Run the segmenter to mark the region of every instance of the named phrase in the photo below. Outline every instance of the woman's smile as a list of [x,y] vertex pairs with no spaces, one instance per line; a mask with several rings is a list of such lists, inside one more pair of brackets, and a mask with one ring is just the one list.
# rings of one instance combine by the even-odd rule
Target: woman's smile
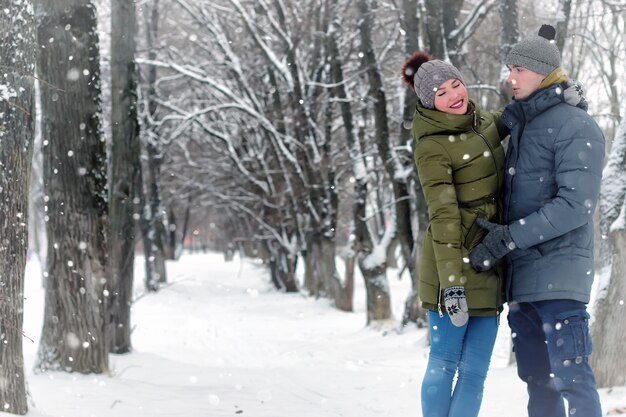
[[450,108],[457,109],[462,107],[464,103],[464,101],[465,100],[461,99],[450,105]]

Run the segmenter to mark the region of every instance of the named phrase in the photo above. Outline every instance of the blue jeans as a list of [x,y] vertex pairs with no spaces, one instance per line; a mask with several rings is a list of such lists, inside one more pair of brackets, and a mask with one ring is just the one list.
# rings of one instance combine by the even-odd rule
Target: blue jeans
[[589,316],[584,303],[572,300],[549,300],[529,303],[510,303],[508,319],[512,333],[519,377],[526,383],[529,396],[528,409],[529,417],[566,417],[564,399],[568,401],[569,416],[602,417],[602,412],[594,376],[588,361],[592,348],[588,325]]
[[[497,333],[497,316],[481,317],[470,317],[468,323],[462,327],[457,327],[452,324],[447,314],[440,318],[437,312],[428,311],[431,345],[428,364],[421,388],[422,411],[423,417],[477,417],[480,408],[485,381]],[[453,377],[458,373],[457,381],[453,389]]]

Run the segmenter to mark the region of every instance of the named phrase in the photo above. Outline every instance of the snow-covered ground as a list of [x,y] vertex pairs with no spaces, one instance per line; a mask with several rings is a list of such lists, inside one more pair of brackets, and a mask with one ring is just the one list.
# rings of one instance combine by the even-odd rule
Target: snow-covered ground
[[[141,297],[143,268],[140,262],[136,266],[136,302],[133,309],[133,354],[110,356],[111,375],[87,375],[60,373],[34,375],[32,371],[43,314],[43,291],[40,286],[40,266],[34,261],[28,263],[25,309],[25,332],[34,342],[25,339],[25,357],[31,409],[29,417],[153,417],[158,416],[213,417],[238,415],[256,417],[393,417],[420,416],[420,384],[427,358],[426,331],[413,328],[398,333],[396,323],[377,330],[365,326],[365,295],[361,279],[357,276],[354,313],[344,313],[329,307],[327,299],[316,300],[299,294],[280,294],[271,289],[267,271],[252,260],[238,260],[226,264],[219,254],[186,254],[178,261],[167,264],[171,284],[159,292]],[[480,417],[525,417],[526,394],[524,385],[517,378],[514,366],[507,366],[510,346],[508,329],[504,315],[487,383]],[[409,286],[408,279],[398,280],[396,271],[389,272],[394,314],[399,319]],[[626,407],[626,388],[601,389],[604,412]]]

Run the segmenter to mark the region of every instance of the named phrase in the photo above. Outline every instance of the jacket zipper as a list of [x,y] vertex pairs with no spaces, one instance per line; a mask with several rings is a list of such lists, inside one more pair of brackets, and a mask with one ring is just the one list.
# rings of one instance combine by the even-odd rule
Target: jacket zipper
[[[473,113],[473,121],[472,130],[476,135],[480,136],[489,149],[495,169],[497,182],[496,187],[497,190],[500,186],[500,176],[495,156],[494,149],[484,135],[478,132],[475,128],[477,125],[477,115],[475,110]],[[495,272],[497,277],[497,292],[496,297],[497,325],[501,324],[500,323],[500,311],[498,311],[498,307],[500,304],[502,297],[501,293],[502,289],[502,283],[503,279],[498,271],[496,266]],[[496,200],[498,197],[498,192],[496,192]]]
[[497,323],[498,327],[500,323],[500,318],[501,312],[499,309],[500,305],[503,304],[502,296],[502,292],[503,278],[498,270],[498,269],[496,265],[495,271],[497,278],[497,286],[496,303],[497,319]]
[[[489,149],[491,154],[496,174],[497,182],[497,189],[500,185],[500,176],[493,148],[485,136],[478,132],[475,128],[477,124],[477,115],[475,109],[473,113],[473,118],[472,131],[477,135],[482,138],[485,143]],[[496,199],[498,194],[496,193]]]
[[442,293],[440,283],[438,286],[438,303],[437,305],[439,318],[443,318],[444,316],[442,310],[442,302],[441,304],[442,297]]

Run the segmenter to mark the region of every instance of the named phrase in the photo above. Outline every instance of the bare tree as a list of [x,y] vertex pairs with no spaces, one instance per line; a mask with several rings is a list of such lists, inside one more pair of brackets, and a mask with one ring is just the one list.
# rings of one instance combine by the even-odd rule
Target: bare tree
[[463,46],[470,39],[492,8],[496,6],[499,0],[481,0],[474,4],[463,22],[457,22],[464,5],[464,0],[424,0],[425,13],[425,25],[428,41],[428,52],[438,59],[448,60],[454,65],[460,68],[464,60],[464,53]]
[[501,0],[499,10],[499,14],[501,22],[500,43],[499,60],[501,67],[499,83],[500,103],[501,107],[509,103],[511,94],[510,88],[506,82],[508,71],[505,64],[506,58],[514,44],[518,42],[519,38],[517,0]]
[[135,221],[136,209],[135,198],[137,194],[136,187],[139,183],[139,143],[137,109],[137,78],[135,64],[135,39],[136,27],[135,4],[130,0],[112,0],[111,29],[111,53],[112,141],[110,163],[110,180],[109,195],[111,228],[109,250],[110,279],[111,335],[111,351],[115,353],[125,353],[131,350],[130,327],[130,310],[132,299],[135,251]]
[[558,5],[557,16],[556,33],[556,44],[559,50],[562,51],[564,50],[566,40],[568,36],[568,30],[570,19],[571,12],[572,8],[572,0],[559,0]]
[[108,355],[109,345],[106,336],[108,293],[106,283],[107,228],[106,151],[101,131],[101,114],[99,80],[99,54],[95,7],[87,0],[42,1],[35,2],[38,19],[38,73],[47,83],[41,93],[43,133],[44,181],[48,251],[44,275],[45,289],[45,314],[36,367],[38,371],[55,370],[102,373],[108,371]]
[[595,304],[594,320],[591,327],[594,353],[591,357],[591,362],[599,387],[621,386],[625,384],[626,366],[626,358],[623,353],[623,336],[626,331],[626,323],[623,316],[624,304],[626,297],[626,285],[623,278],[626,271],[626,231],[624,227],[624,219],[626,215],[625,199],[626,195],[626,122],[626,117],[621,123],[613,142],[612,150],[603,174],[604,179],[600,199],[601,232],[609,242],[609,247],[611,272],[609,281],[602,283]]
[[33,110],[35,49],[35,29],[32,4],[28,1],[1,0],[0,5],[4,12],[0,17],[0,61],[4,75],[0,85],[0,210],[4,219],[0,223],[0,284],[0,340],[0,401],[6,412],[23,415],[28,412],[25,382],[23,351],[23,331],[24,277],[28,244],[28,195],[34,137]]
[[[604,104],[603,100],[608,100],[609,111],[598,115],[609,119],[606,131],[607,137],[612,138],[621,119],[620,114],[620,99],[623,92],[624,84],[619,82],[622,64],[626,58],[626,14],[622,5],[593,1],[580,6],[580,14],[586,22],[586,16],[591,16],[586,27],[576,27],[576,42],[584,44],[584,56],[590,58],[587,62],[592,64],[585,68],[586,75],[585,79],[592,79],[589,75],[593,74],[593,82],[585,82],[586,89],[599,88],[604,92],[596,100],[602,100],[599,104]],[[599,106],[595,108],[603,108]]]
[[[190,99],[206,110],[192,112],[160,103],[185,120],[173,133],[191,139],[184,145],[185,159],[197,167],[201,167],[199,153],[188,153],[190,147],[199,145],[193,131],[215,139],[209,146],[213,164],[232,163],[233,167],[211,176],[220,189],[211,189],[208,194],[220,200],[220,206],[232,202],[229,212],[236,216],[244,212],[261,213],[261,218],[250,216],[267,237],[261,239],[273,280],[279,288],[291,291],[297,290],[295,283],[295,265],[299,255],[305,260],[305,287],[313,296],[327,296],[336,301],[339,286],[335,262],[335,240],[338,197],[332,135],[333,128],[325,98],[329,95],[321,82],[325,76],[324,43],[320,34],[326,32],[329,14],[324,2],[304,6],[278,1],[258,1],[255,7],[245,7],[253,3],[234,0],[226,1],[237,13],[225,13],[213,5],[176,0],[212,48],[198,47],[198,53],[208,55],[212,61],[225,63],[209,73],[191,64],[173,66],[168,56],[164,61],[145,63],[171,70],[190,83],[199,86],[216,105],[212,107],[202,103],[200,94]],[[232,30],[233,25],[241,27],[247,34],[245,47],[238,46]],[[187,170],[183,176],[178,169],[173,178],[186,181],[196,175]],[[259,200],[251,201],[235,197],[236,193],[257,195]],[[258,62],[265,70],[260,72],[243,62]],[[233,168],[238,175],[228,189],[221,189],[228,179],[233,180]],[[293,24],[304,19],[311,24]],[[216,120],[225,122],[218,126]]]
[[[339,279],[335,263],[335,241],[336,219],[338,199],[334,167],[331,157],[331,148],[332,134],[330,128],[331,121],[327,120],[326,129],[316,129],[312,113],[316,107],[320,109],[321,97],[325,91],[317,85],[324,75],[323,36],[314,36],[310,38],[310,33],[324,33],[328,30],[330,14],[326,2],[312,3],[306,15],[301,15],[293,3],[289,7],[283,1],[275,0],[272,3],[277,22],[274,26],[284,50],[283,55],[289,64],[290,81],[286,96],[294,126],[293,135],[299,145],[294,149],[294,155],[300,163],[302,180],[294,184],[295,193],[304,197],[291,207],[301,214],[306,226],[299,222],[297,234],[305,253],[305,286],[315,296],[329,296],[337,303],[340,293]],[[272,19],[270,5],[262,0],[258,2],[268,20]],[[293,23],[308,19],[311,24],[303,26],[315,30],[301,34],[302,25]],[[301,46],[303,35],[312,41],[312,47],[310,51]],[[311,56],[308,66],[300,56],[301,52]],[[268,49],[268,45],[262,45],[259,36],[252,35],[260,47]],[[249,31],[254,30],[242,13],[243,19]],[[306,86],[300,79],[314,81]],[[300,17],[288,22],[288,15]],[[268,65],[275,65],[269,58]],[[237,6],[240,2],[231,2]],[[271,54],[265,54],[266,60]]]
[[[167,282],[167,273],[165,265],[166,254],[165,247],[166,231],[161,201],[160,182],[160,172],[162,156],[161,138],[153,127],[158,107],[156,90],[157,74],[157,68],[152,66],[147,69],[145,84],[146,88],[143,99],[143,135],[142,142],[145,149],[146,158],[145,169],[140,166],[140,174],[137,187],[139,195],[142,212],[140,219],[140,225],[142,233],[145,262],[145,286],[150,291],[157,291],[160,283]],[[159,31],[159,0],[155,0],[143,6],[144,13],[146,44],[149,59],[156,58],[157,38]]]
[[[409,272],[412,284],[410,292],[406,299],[402,321],[403,325],[414,322],[421,326],[426,321],[426,313],[421,307],[419,297],[419,280],[418,255],[421,251],[421,244],[426,233],[428,222],[427,207],[412,157],[410,154],[407,162],[412,169],[411,176],[407,176],[406,181],[413,186],[415,206],[417,217],[417,228],[413,227],[411,220],[406,218],[406,213],[398,213],[398,235],[402,245],[402,250],[405,266]],[[420,9],[418,0],[403,0],[400,21],[405,34],[405,41],[404,48],[406,58],[416,51],[422,49],[423,42],[420,30]],[[403,117],[399,135],[401,144],[405,145],[409,149],[413,149],[413,139],[411,133],[411,124],[417,102],[417,96],[411,89],[405,89],[404,96]],[[410,199],[405,198],[406,204],[410,204]],[[413,229],[417,230],[417,236],[413,235]],[[411,196],[408,189],[405,196]]]
[[[564,55],[565,65],[573,70],[569,73],[583,84],[590,103],[590,112],[603,128],[607,142],[606,150],[608,155],[613,154],[611,143],[616,134],[616,129],[620,122],[620,102],[626,88],[626,84],[620,82],[620,63],[626,59],[626,38],[625,34],[626,14],[619,12],[624,10],[624,6],[602,1],[576,2],[573,7],[570,31],[571,37]],[[610,264],[613,252],[611,241],[608,237],[608,226],[601,216],[595,220],[599,228],[596,238],[596,266],[599,270],[605,265]],[[604,181],[613,181],[606,176]]]
[[[351,166],[354,177],[355,191],[356,195],[352,212],[352,227],[355,237],[351,244],[350,253],[346,261],[345,288],[343,303],[346,307],[345,310],[352,310],[352,300],[353,290],[355,255],[366,248],[373,248],[373,242],[365,218],[365,203],[367,199],[367,177],[360,143],[357,138],[351,99],[346,88],[343,59],[340,54],[338,38],[338,29],[342,26],[337,1],[332,1],[331,10],[335,18],[332,23],[328,35],[328,49],[330,61],[330,79],[332,83],[332,93],[339,106],[351,162]],[[368,323],[370,319],[369,307],[368,309]]]
[[[376,243],[367,229],[365,205],[357,203],[354,215],[361,218],[360,222],[355,225],[358,245],[357,257],[360,269],[365,281],[367,297],[367,306],[368,322],[385,320],[391,318],[391,302],[386,272],[387,267],[386,256],[381,256],[381,252],[386,254],[387,248],[395,237],[397,229],[396,214],[380,240]],[[377,7],[377,2],[372,0],[360,0],[356,3],[360,13],[359,31],[361,38],[361,51],[363,58],[363,64],[369,79],[369,85],[368,96],[372,99],[374,116],[374,136],[378,152],[388,174],[393,180],[395,172],[395,162],[390,145],[390,138],[387,114],[387,102],[377,58],[374,51],[373,36],[373,15]],[[362,178],[359,193],[363,194],[368,183]],[[366,132],[362,126],[360,130],[361,141]],[[399,195],[400,190],[396,190],[395,195]]]

